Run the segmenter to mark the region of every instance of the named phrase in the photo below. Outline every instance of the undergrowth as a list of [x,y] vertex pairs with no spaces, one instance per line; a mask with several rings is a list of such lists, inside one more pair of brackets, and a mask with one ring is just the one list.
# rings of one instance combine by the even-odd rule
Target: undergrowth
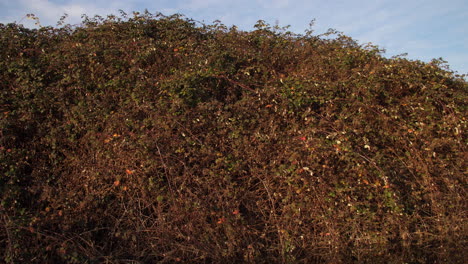
[[398,57],[386,59],[376,45],[362,45],[337,31],[315,36],[311,30],[301,35],[259,21],[251,32],[229,28],[218,22],[208,26],[177,15],[123,13],[118,16],[85,18],[80,26],[67,25],[29,29],[17,24],[0,24],[0,200],[0,260],[9,263],[157,263],[162,262],[223,263],[462,263],[467,249],[466,201],[467,173],[467,82],[447,68],[442,59],[426,63]]

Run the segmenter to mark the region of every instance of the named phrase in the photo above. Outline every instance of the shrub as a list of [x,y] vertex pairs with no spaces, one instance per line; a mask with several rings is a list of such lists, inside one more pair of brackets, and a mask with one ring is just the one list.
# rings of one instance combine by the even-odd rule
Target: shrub
[[80,26],[45,27],[28,29],[16,24],[0,25],[0,78],[1,88],[0,155],[1,225],[0,240],[3,262],[54,262],[83,263],[133,261],[139,263],[167,262],[217,263],[222,261],[257,263],[300,263],[409,262],[413,263],[462,262],[467,239],[466,221],[466,150],[467,82],[444,67],[443,59],[427,63],[399,58],[385,58],[377,46],[363,46],[339,33],[332,37],[293,34],[285,28],[271,27],[261,20],[250,33],[218,23],[204,25],[178,15],[170,16],[134,13],[134,17],[86,17]]

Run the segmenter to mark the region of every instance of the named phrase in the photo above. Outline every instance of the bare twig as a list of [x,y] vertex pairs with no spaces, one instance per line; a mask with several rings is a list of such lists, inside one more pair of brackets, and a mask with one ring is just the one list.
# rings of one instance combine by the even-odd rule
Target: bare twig
[[4,227],[6,231],[8,243],[8,254],[9,256],[13,256],[13,235],[12,235],[10,230],[9,225],[10,220],[8,216],[5,212],[2,212],[2,219],[4,223]]
[[257,92],[253,89],[243,84],[233,80],[224,75],[217,75],[213,77],[220,78],[226,80],[231,83],[240,87],[246,90],[248,90],[255,93]]

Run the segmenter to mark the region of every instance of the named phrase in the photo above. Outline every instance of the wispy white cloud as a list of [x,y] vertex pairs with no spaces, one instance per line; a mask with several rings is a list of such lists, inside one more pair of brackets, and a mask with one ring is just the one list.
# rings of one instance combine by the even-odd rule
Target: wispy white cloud
[[291,0],[257,0],[257,2],[263,7],[261,8],[272,9],[278,9],[290,7],[293,1]]
[[90,15],[88,16],[115,14],[118,9],[128,9],[132,7],[124,1],[114,1],[110,3],[106,3],[97,1],[93,2],[87,1],[71,1],[63,3],[59,3],[48,0],[18,0],[15,9],[15,14],[12,14],[1,19],[0,22],[4,23],[16,21],[20,21],[27,26],[31,26],[34,23],[23,19],[25,15],[31,13],[40,19],[41,25],[54,25],[63,14],[68,14],[67,22],[72,23],[79,23],[83,14]]
[[[209,8],[218,7],[219,9],[220,1],[216,0],[190,0],[186,3],[181,3],[181,8],[183,4],[183,6],[184,8],[193,10],[197,10]],[[221,1],[221,5],[223,4]]]
[[[399,7],[386,10],[388,17],[384,20],[377,19],[371,14],[369,14],[369,19],[375,26],[371,29],[363,31],[358,29],[348,28],[348,32],[361,41],[369,41],[377,44],[386,49],[389,55],[395,55],[401,53],[408,53],[408,58],[428,61],[433,58],[442,57],[447,60],[454,70],[458,70],[461,72],[468,72],[468,66],[466,62],[468,58],[468,38],[466,32],[467,28],[467,24],[459,23],[454,23],[454,18],[459,17],[461,12],[458,5],[443,4],[439,2],[416,1],[410,3],[404,8]],[[455,49],[459,51],[456,54],[451,51]],[[464,58],[465,63],[460,63],[462,62],[460,58]],[[459,34],[457,38],[453,37]],[[465,30],[465,34],[461,33]]]

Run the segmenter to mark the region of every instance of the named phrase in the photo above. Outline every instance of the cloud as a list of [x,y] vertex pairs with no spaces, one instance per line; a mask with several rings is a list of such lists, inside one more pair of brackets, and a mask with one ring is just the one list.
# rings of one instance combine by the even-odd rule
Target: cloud
[[264,8],[271,9],[269,8],[277,9],[290,7],[292,1],[288,0],[257,0],[260,5]]
[[[408,53],[408,58],[429,61],[433,58],[442,57],[448,61],[452,69],[462,72],[468,72],[468,67],[466,63],[468,55],[468,26],[466,18],[468,9],[464,7],[463,1],[454,0],[447,3],[436,1],[425,1],[419,0],[407,2],[398,0],[390,1],[384,0],[380,1],[357,1],[321,2],[313,8],[319,10],[314,14],[317,21],[314,29],[321,32],[325,30],[324,26],[334,28],[355,39],[362,43],[371,42],[387,50],[387,57],[403,53]],[[297,10],[296,14],[302,14],[296,18],[296,22],[307,13],[311,13],[312,8],[301,10]]]
[[81,22],[81,15],[85,14],[90,16],[115,14],[120,9],[130,9],[132,6],[126,1],[114,1],[109,4],[102,1],[72,1],[64,3],[57,3],[50,0],[17,0],[14,10],[15,15],[10,15],[3,19],[2,23],[7,23],[16,21],[20,21],[27,26],[32,26],[32,22],[23,19],[25,15],[31,13],[40,19],[41,25],[45,26],[50,25],[55,25],[59,18],[66,13],[69,15],[66,23],[77,23]]
[[222,5],[223,3],[217,0],[191,0],[187,2],[189,3],[181,3],[179,6],[184,8],[192,10],[196,10],[210,8],[218,6],[221,4]]

